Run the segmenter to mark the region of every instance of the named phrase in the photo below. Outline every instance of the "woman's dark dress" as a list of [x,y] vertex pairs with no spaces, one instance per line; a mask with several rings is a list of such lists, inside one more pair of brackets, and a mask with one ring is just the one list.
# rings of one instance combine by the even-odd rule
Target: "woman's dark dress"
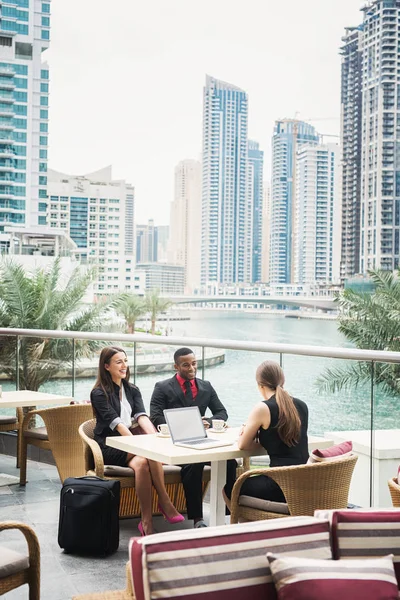
[[[307,434],[308,424],[308,409],[306,404],[301,400],[294,398],[293,400],[301,421],[300,441],[294,446],[288,447],[280,438],[277,431],[277,427],[279,416],[279,409],[274,395],[268,400],[263,403],[270,408],[271,422],[268,429],[260,428],[258,434],[260,443],[267,451],[270,458],[270,466],[275,467],[306,464],[308,457],[308,438]],[[261,475],[248,478],[243,485],[240,494],[278,502],[285,502],[285,498],[283,493],[277,483],[268,477]]]

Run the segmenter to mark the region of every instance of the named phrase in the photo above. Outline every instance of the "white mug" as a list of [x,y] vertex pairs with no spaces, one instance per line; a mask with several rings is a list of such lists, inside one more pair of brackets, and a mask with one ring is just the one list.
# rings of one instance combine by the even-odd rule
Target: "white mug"
[[159,424],[157,428],[160,434],[165,436],[170,435],[169,432],[169,428],[167,424]]
[[225,428],[226,424],[224,420],[217,419],[213,419],[212,422],[212,428],[216,431],[221,431]]

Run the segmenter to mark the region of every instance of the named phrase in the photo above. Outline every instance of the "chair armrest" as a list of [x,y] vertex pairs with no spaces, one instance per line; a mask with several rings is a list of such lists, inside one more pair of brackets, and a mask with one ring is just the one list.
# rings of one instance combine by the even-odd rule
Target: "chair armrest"
[[81,434],[83,444],[87,444],[89,446],[93,456],[94,464],[94,469],[97,477],[104,478],[104,461],[102,453],[100,447],[96,441],[90,438],[82,432],[80,432]]
[[237,523],[237,514],[239,499],[241,488],[245,481],[250,477],[254,475],[267,475],[267,471],[271,469],[267,469],[257,469],[249,470],[244,473],[238,477],[234,484],[231,496],[231,508],[232,522]]
[[24,432],[28,430],[29,426],[29,424],[32,418],[37,415],[41,416],[41,410],[31,410],[24,415],[22,425],[22,432]]
[[24,535],[28,545],[29,556],[30,560],[30,567],[38,569],[40,565],[40,548],[38,539],[36,534],[33,529],[29,526],[25,524],[19,522],[13,521],[0,522],[0,531],[9,530],[15,529],[20,531]]
[[237,522],[237,513],[239,505],[239,499],[241,488],[244,483],[249,477],[257,475],[263,475],[271,478],[280,486],[285,497],[290,513],[292,513],[291,507],[293,494],[296,494],[296,485],[293,479],[294,472],[298,473],[299,469],[309,468],[312,465],[293,465],[293,466],[269,468],[255,469],[245,472],[237,479],[233,488],[231,499],[231,504],[232,522]]

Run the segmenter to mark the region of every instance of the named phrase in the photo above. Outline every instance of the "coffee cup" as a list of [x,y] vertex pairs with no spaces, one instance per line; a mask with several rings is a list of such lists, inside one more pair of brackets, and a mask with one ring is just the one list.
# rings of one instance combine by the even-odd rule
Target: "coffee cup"
[[223,431],[226,425],[226,424],[224,420],[214,419],[212,421],[212,428],[216,431]]
[[169,436],[169,428],[167,424],[159,424],[157,428],[159,433],[164,436]]

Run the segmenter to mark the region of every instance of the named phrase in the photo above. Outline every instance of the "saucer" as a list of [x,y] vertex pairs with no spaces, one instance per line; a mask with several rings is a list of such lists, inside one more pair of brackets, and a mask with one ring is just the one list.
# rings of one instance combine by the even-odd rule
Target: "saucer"
[[162,438],[169,438],[171,437],[170,434],[163,434],[159,432],[157,432],[156,435],[157,437]]
[[208,428],[207,432],[208,431],[212,433],[218,433],[218,434],[222,433],[226,433],[227,428],[225,428],[221,430],[216,430],[212,428]]

